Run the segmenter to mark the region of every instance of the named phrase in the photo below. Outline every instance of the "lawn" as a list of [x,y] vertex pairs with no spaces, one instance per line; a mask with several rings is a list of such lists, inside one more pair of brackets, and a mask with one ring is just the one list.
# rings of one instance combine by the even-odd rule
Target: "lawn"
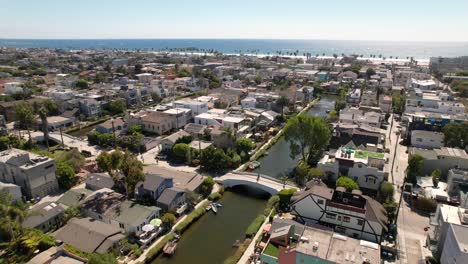
[[368,151],[360,150],[356,150],[355,154],[355,158],[363,159],[367,159],[367,157],[382,159],[384,158],[384,153],[380,153]]
[[278,252],[278,247],[276,246],[271,243],[269,243],[265,249],[263,253],[270,256],[274,257],[278,257],[279,251]]

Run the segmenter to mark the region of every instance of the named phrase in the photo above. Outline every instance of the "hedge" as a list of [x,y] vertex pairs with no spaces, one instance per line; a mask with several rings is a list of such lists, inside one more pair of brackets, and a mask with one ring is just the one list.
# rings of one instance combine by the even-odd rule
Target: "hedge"
[[153,259],[157,257],[162,250],[166,243],[173,239],[175,236],[175,234],[173,233],[169,233],[148,252],[145,259],[145,263],[149,263],[152,262]]
[[260,215],[258,215],[254,220],[248,227],[245,233],[246,237],[251,237],[255,236],[255,235],[265,220],[266,218],[266,216],[262,214]]
[[202,216],[206,213],[206,205],[207,207],[209,203],[208,201],[204,201],[203,204],[189,214],[181,223],[176,226],[175,231],[179,232],[181,235],[192,223],[192,222],[196,220]]
[[211,194],[210,194],[208,198],[208,200],[212,201],[216,201],[220,199],[223,196],[220,193],[216,192]]
[[251,243],[251,239],[245,239],[242,244],[238,247],[234,254],[227,258],[223,263],[224,264],[236,264],[240,259],[250,244]]

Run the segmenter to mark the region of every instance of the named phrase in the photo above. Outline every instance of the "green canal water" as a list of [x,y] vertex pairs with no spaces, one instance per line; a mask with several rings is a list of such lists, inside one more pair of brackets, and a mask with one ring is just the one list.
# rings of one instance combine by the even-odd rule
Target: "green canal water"
[[263,192],[242,186],[226,191],[219,202],[223,205],[218,211],[216,215],[211,211],[206,214],[189,228],[182,236],[178,244],[175,254],[171,257],[167,257],[162,255],[153,261],[154,264],[220,264],[228,257],[234,253],[236,249],[233,245],[237,240],[243,240],[245,231],[254,218],[264,210],[267,200],[269,196]]
[[[289,154],[290,152],[289,144],[283,137],[278,140],[276,144],[271,147],[268,151],[268,155],[263,157],[259,159],[260,166],[252,172],[258,173],[272,177],[279,178],[282,176],[286,176],[294,169],[298,162],[300,157],[296,157],[295,159],[292,159]],[[308,110],[307,114],[314,116],[327,117],[327,111],[334,109],[336,97],[332,96],[323,96],[320,101],[315,104],[312,108]]]

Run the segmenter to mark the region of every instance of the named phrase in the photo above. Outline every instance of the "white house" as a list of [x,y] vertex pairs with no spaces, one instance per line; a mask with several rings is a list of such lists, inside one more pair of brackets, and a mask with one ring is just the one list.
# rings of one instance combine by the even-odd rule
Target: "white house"
[[434,80],[422,80],[412,79],[411,82],[411,86],[413,89],[415,88],[423,90],[434,90],[437,88],[436,83]]
[[348,236],[373,242],[380,243],[384,234],[387,230],[387,226],[388,220],[382,205],[370,197],[363,195],[357,190],[351,193],[347,192],[341,187],[336,188],[336,190],[330,189],[321,183],[319,184],[314,184],[310,189],[296,193],[291,200],[291,214],[295,215],[297,221],[308,224],[319,224],[333,227],[335,232],[346,234]]
[[257,101],[254,97],[247,97],[241,100],[241,106],[244,108],[255,108]]
[[13,94],[23,92],[23,88],[22,83],[18,82],[8,82],[4,84],[5,93],[8,94]]
[[192,116],[195,116],[200,114],[205,113],[208,111],[208,103],[206,102],[193,100],[185,99],[183,100],[178,100],[173,102],[173,107],[176,108],[183,108],[190,109],[192,112]]
[[386,160],[385,153],[381,153],[357,149],[350,147],[340,147],[336,153],[331,153],[327,154],[318,162],[317,167],[323,170],[328,177],[332,180],[336,180],[339,176],[344,175],[354,179],[358,183],[361,188],[376,192],[380,185],[388,176],[388,169],[386,165]]

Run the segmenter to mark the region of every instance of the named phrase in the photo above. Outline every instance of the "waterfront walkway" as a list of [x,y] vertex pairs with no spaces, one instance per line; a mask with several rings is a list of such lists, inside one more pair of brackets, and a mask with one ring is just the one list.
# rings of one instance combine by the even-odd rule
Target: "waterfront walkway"
[[220,177],[215,178],[215,181],[227,187],[232,187],[240,185],[244,185],[260,189],[265,191],[272,195],[277,194],[281,190],[287,188],[294,188],[298,189],[298,187],[289,183],[285,183],[277,179],[269,177],[264,175],[256,174],[245,172],[234,172],[232,173],[228,173]]

